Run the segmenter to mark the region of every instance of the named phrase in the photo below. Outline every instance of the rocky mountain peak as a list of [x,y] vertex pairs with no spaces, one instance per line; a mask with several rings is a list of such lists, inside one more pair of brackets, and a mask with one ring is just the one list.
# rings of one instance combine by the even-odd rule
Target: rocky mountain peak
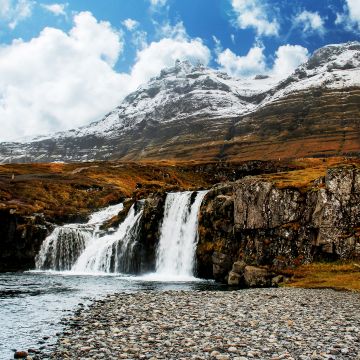
[[335,68],[342,69],[348,69],[358,67],[360,66],[360,42],[355,41],[342,44],[331,44],[323,47],[315,51],[314,53],[305,65],[306,69],[311,70],[322,67],[326,64],[330,70]]
[[[297,97],[303,102],[305,96],[309,95],[307,108],[315,101],[311,94],[317,89],[317,94],[336,92],[347,93],[360,87],[360,42],[353,42],[344,44],[326,46],[316,51],[308,61],[300,66],[291,76],[280,82],[274,77],[260,74],[252,78],[236,79],[218,70],[212,69],[200,64],[177,60],[174,65],[161,71],[158,75],[129,95],[112,111],[101,120],[80,128],[35,139],[23,144],[0,144],[0,162],[28,159],[29,155],[33,161],[49,161],[89,159],[104,159],[129,156],[136,157],[149,156],[150,150],[157,155],[161,144],[168,143],[169,148],[180,142],[177,152],[187,144],[191,147],[198,140],[193,137],[196,132],[199,139],[208,136],[204,142],[212,143],[216,138],[221,143],[232,139],[236,128],[248,123],[241,132],[245,141],[256,136],[262,128],[265,135],[277,127],[278,118],[276,114],[289,107],[289,115],[298,112],[304,113],[303,104],[298,108],[288,98]],[[263,109],[276,109],[274,122],[265,132],[263,119],[269,111]],[[297,119],[290,127],[289,134],[300,125]],[[256,114],[263,114],[261,120],[251,123]],[[227,143],[221,147],[221,157],[227,147]],[[354,101],[354,117],[359,102]],[[346,95],[338,101],[348,101]],[[49,158],[48,152],[54,154]],[[357,128],[352,125],[348,129]]]

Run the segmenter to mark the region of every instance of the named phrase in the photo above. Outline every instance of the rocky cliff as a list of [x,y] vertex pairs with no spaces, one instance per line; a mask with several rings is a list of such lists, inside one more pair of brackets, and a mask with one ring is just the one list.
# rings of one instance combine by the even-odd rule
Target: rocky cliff
[[[286,166],[277,166],[269,164],[262,168],[261,175],[244,176],[248,174],[257,174],[261,171],[252,163],[229,168],[224,165],[216,168],[224,182],[213,186],[206,196],[201,207],[199,218],[199,240],[196,255],[198,277],[209,278],[239,286],[267,286],[276,280],[276,274],[284,269],[317,260],[345,260],[360,257],[360,166],[357,160],[342,161],[340,165],[328,167],[322,160],[314,159],[312,168],[301,168],[300,163],[292,164],[297,170],[287,171]],[[54,226],[48,222],[50,218],[39,214],[29,215],[20,212],[19,208],[3,208],[0,212],[1,235],[0,240],[0,271],[16,271],[34,268],[34,259],[40,248],[42,242]],[[124,201],[124,210],[104,224],[101,230],[115,227],[124,220],[131,206],[135,203],[136,211],[143,210],[136,242],[130,260],[132,273],[137,274],[155,271],[156,252],[164,209],[165,197],[169,187],[146,189],[145,183],[138,183],[132,197]],[[213,168],[214,165],[204,165],[200,166],[204,172],[206,167]],[[71,215],[66,221],[75,221]],[[62,215],[60,224],[65,220]],[[230,181],[234,176],[236,181]]]
[[83,223],[87,221],[89,213],[115,203],[124,202],[125,211],[103,227],[117,227],[124,219],[130,207],[134,202],[143,208],[143,215],[140,225],[139,236],[132,265],[134,273],[142,273],[154,270],[156,246],[159,238],[159,229],[162,219],[166,191],[179,191],[203,188],[208,188],[221,181],[233,181],[250,174],[271,173],[278,170],[297,168],[297,166],[289,163],[259,162],[237,163],[177,164],[141,164],[116,162],[69,164],[33,164],[29,165],[17,164],[0,166],[0,272],[26,270],[34,268],[35,258],[43,241],[56,224],[61,225],[68,223]]
[[217,280],[239,285],[249,283],[251,277],[257,272],[262,284],[268,286],[271,282],[271,271],[278,271],[287,267],[324,259],[341,260],[360,258],[360,167],[353,165],[329,168],[325,177],[317,179],[304,187],[276,183],[269,177],[246,177],[232,184],[214,187],[208,194],[201,208],[199,242],[197,254],[199,276],[213,277]]
[[39,251],[41,244],[53,226],[46,221],[42,215],[26,216],[18,216],[7,209],[5,210],[0,210],[1,235],[0,240],[0,272],[9,271],[18,271],[32,269],[35,267],[35,256]]

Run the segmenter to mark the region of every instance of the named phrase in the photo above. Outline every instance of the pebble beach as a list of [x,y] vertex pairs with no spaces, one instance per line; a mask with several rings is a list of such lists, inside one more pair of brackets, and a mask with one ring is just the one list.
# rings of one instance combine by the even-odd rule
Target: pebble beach
[[232,359],[236,360],[257,359],[298,359],[302,360],[315,359],[360,359],[360,293],[336,292],[332,290],[317,290],[281,288],[279,289],[256,289],[233,291],[169,291],[159,292],[147,291],[132,293],[117,293],[97,301],[88,307],[79,307],[72,316],[63,320],[64,330],[49,354],[39,354],[34,358],[49,359],[215,359],[219,360]]

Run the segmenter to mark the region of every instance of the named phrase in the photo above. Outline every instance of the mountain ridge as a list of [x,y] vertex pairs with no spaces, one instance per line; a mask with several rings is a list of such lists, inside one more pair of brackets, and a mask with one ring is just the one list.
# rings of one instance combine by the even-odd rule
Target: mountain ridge
[[[285,108],[294,118],[305,117],[304,110],[295,105],[292,109],[288,101],[295,103],[303,101],[310,110],[319,99],[327,99],[330,92],[340,107],[331,117],[339,119],[341,110],[352,104],[350,120],[352,136],[359,132],[354,119],[359,115],[360,61],[360,42],[351,42],[346,44],[328,45],[316,51],[305,64],[300,65],[293,74],[281,81],[267,76],[258,76],[253,79],[235,79],[220,71],[207,68],[201,65],[192,65],[188,62],[177,61],[174,67],[163,69],[159,75],[140,87],[124,99],[121,104],[102,119],[81,128],[58,133],[52,136],[43,136],[26,143],[0,143],[0,162],[14,162],[73,161],[119,159],[129,160],[170,158],[185,159],[208,159],[237,158],[231,154],[230,158],[226,151],[239,134],[256,140],[263,131],[262,124],[267,122],[266,113],[273,112],[272,117],[282,113]],[[343,128],[349,128],[349,121],[340,121],[339,128],[340,132],[344,132]],[[263,136],[261,140],[270,141],[278,124],[274,123],[267,140]],[[356,153],[360,147],[355,138],[355,145],[346,150]],[[333,106],[332,101],[328,101],[320,106],[328,108]],[[344,152],[336,150],[331,153],[337,155]],[[326,156],[329,149],[320,149]],[[291,119],[292,124],[287,131],[296,126]],[[193,139],[196,133],[200,139]],[[253,120],[257,118],[257,125]],[[256,158],[263,157],[256,154]],[[297,154],[291,153],[290,157]]]

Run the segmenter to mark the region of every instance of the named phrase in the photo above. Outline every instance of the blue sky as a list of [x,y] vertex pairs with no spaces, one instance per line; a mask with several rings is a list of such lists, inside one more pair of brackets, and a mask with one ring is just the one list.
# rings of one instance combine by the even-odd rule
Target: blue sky
[[316,49],[330,43],[339,43],[360,39],[360,0],[137,0],[69,0],[64,2],[45,0],[0,0],[0,124],[1,128],[0,141],[61,130],[83,125],[100,118],[119,103],[123,97],[153,76],[158,74],[163,67],[171,66],[177,58],[200,62],[238,77],[252,77],[259,73],[265,73],[277,79],[285,78]]

